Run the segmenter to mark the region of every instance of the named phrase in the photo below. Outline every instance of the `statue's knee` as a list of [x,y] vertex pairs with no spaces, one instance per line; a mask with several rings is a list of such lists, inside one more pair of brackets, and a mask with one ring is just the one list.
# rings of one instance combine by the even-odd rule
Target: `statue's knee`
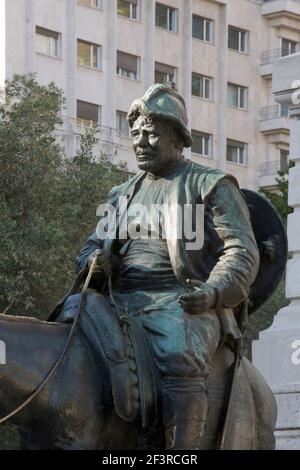
[[[63,323],[72,323],[74,320],[78,311],[79,306],[81,297],[81,294],[75,294],[69,296],[65,301],[62,306],[55,320],[56,322]],[[105,296],[91,289],[87,291],[87,296],[84,305],[84,309],[87,309],[91,311],[102,312],[112,309],[109,305]]]

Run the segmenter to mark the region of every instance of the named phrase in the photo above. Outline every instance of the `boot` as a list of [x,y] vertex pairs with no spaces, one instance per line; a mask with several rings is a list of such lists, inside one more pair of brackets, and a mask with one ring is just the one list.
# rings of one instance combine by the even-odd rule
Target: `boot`
[[162,411],[165,430],[165,441],[166,449],[187,450],[199,450],[201,441],[206,429],[206,425],[208,410],[208,401],[204,381],[200,379],[172,378],[167,378],[164,382],[162,388]]

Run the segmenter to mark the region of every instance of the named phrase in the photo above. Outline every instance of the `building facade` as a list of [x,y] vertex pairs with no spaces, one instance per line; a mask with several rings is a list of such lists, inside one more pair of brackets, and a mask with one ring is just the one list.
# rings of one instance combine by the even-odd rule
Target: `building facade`
[[[295,166],[289,170],[289,203],[294,211],[288,215],[287,232],[290,257],[287,263],[285,296],[291,302],[275,315],[271,327],[259,333],[259,339],[252,342],[252,359],[254,364],[264,376],[275,396],[278,410],[275,436],[276,440],[276,448],[280,450],[300,450],[300,327],[300,240],[298,235],[300,223],[300,193],[299,189],[300,167],[300,74],[300,52],[292,56],[280,58],[274,66],[273,81],[273,93],[278,103],[283,103],[289,108],[290,116],[294,118],[290,120],[290,159],[294,162]],[[291,88],[291,83],[297,83],[299,89]]]
[[267,1],[237,0],[92,0],[0,0],[0,87],[16,73],[36,72],[40,83],[46,84],[53,80],[64,92],[67,102],[63,111],[64,125],[59,130],[69,155],[74,154],[80,133],[92,122],[100,123],[100,147],[117,163],[126,162],[129,170],[137,170],[131,144],[131,139],[125,116],[133,99],[140,96],[155,82],[168,82],[180,92],[186,100],[194,142],[192,149],[185,151],[186,157],[202,164],[223,169],[237,176],[241,186],[256,189],[260,187],[274,188],[277,170],[286,166],[289,148],[288,109],[276,104],[272,95],[272,67],[277,58],[297,52],[300,41],[300,0],[271,0]]

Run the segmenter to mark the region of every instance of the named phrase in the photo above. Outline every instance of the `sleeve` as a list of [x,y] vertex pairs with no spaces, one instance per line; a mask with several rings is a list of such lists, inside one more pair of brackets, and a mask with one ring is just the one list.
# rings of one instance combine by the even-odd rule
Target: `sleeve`
[[243,196],[236,185],[230,180],[225,178],[218,183],[210,194],[206,202],[209,221],[215,231],[222,242],[222,248],[221,255],[217,263],[211,272],[207,282],[216,289],[218,296],[218,306],[222,308],[232,308],[238,305],[248,297],[251,284],[254,282],[259,268],[259,254],[250,219],[249,211]]
[[86,266],[88,257],[96,250],[102,248],[103,244],[103,240],[98,239],[95,231],[88,239],[79,254],[76,258],[75,264],[77,273],[82,270]]

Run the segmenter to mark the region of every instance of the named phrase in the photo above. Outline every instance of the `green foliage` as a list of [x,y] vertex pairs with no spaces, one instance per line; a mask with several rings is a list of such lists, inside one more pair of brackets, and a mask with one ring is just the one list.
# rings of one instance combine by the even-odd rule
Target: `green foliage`
[[55,136],[55,127],[61,124],[60,113],[64,100],[61,91],[52,83],[47,86],[41,86],[37,83],[34,75],[16,76],[12,81],[7,83],[5,101],[0,107],[0,209],[1,213],[0,226],[1,243],[0,248],[0,310],[14,314],[31,315],[45,319],[53,306],[68,288],[74,276],[74,259],[87,237],[94,229],[97,223],[96,210],[99,204],[105,201],[107,193],[111,187],[128,179],[128,173],[113,166],[107,157],[94,155],[93,151],[97,140],[98,128],[90,128],[82,138],[78,154],[71,159],[65,158],[64,149]]
[[[71,160],[65,157],[64,150],[55,137],[55,128],[61,124],[60,112],[64,104],[64,99],[60,90],[52,83],[47,86],[41,86],[37,83],[34,75],[17,76],[7,84],[5,102],[0,105],[0,254],[0,312],[15,314],[30,315],[43,319],[47,317],[55,304],[69,287],[74,277],[74,259],[87,237],[94,229],[97,223],[96,210],[98,205],[106,200],[107,193],[112,187],[128,179],[128,173],[113,166],[107,157],[93,154],[98,140],[99,129],[95,128],[88,129],[86,134],[82,136],[78,153]],[[9,424],[0,428],[0,449],[18,449],[18,434]]]
[[274,316],[284,307],[289,303],[285,296],[285,279],[283,278],[278,287],[271,298],[266,301],[257,311],[253,313],[249,319],[244,340],[244,350],[245,354],[250,361],[251,359],[251,349],[253,340],[258,339],[259,332],[260,332],[270,327],[273,322]]
[[[245,340],[245,353],[248,358],[251,359],[251,349],[252,341],[258,338],[259,332],[270,327],[273,322],[274,315],[289,303],[285,297],[285,280],[283,279],[276,290],[272,297],[260,307],[261,308],[250,317],[244,340]],[[278,177],[276,178],[277,188],[276,192],[272,192],[262,189],[261,191],[271,202],[277,210],[285,225],[287,224],[287,216],[294,210],[288,206],[288,169],[285,171],[278,171]],[[293,167],[294,163],[290,161],[289,168]]]
[[[285,297],[285,281],[283,278],[272,297],[260,307],[261,308],[250,317],[244,340],[245,352],[246,356],[251,360],[251,349],[252,341],[258,338],[259,332],[270,327],[273,322],[274,315],[289,303]],[[278,177],[276,178],[277,186],[276,192],[272,192],[262,189],[261,191],[271,202],[277,210],[285,225],[287,224],[287,216],[294,210],[288,206],[288,169],[285,171],[278,171]],[[295,165],[290,161],[289,168]]]
[[[293,211],[291,207],[288,206],[288,170],[284,171],[278,171],[278,176],[276,179],[277,184],[277,188],[276,192],[272,192],[262,189],[261,191],[272,203],[277,210],[286,225],[287,221],[287,216]],[[295,165],[291,162],[290,162],[289,168]]]
[[5,425],[1,425],[0,428],[0,450],[18,450],[20,447],[20,441],[19,434],[16,427],[11,425],[12,424],[7,424]]

